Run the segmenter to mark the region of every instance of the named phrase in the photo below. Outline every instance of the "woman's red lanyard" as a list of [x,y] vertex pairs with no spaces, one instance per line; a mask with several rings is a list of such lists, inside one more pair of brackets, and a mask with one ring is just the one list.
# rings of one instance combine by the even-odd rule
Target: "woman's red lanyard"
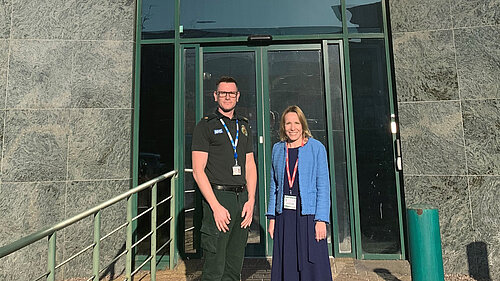
[[[286,144],[286,149],[287,147],[286,154],[286,170],[288,178],[290,192],[290,194],[294,183],[298,167],[298,155],[295,163],[294,168],[292,176],[290,176],[289,164],[289,160],[288,155],[289,155],[288,150],[288,144]],[[302,139],[301,148],[304,144],[304,141],[302,137]]]

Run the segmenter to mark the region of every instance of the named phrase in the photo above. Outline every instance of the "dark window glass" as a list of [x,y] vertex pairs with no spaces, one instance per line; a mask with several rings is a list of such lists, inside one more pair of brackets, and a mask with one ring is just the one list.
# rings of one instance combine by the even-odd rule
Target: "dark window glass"
[[350,51],[354,121],[359,205],[361,229],[361,241],[363,253],[390,254],[397,254],[401,253],[396,185],[395,176],[394,157],[390,124],[390,117],[389,96],[387,82],[386,62],[384,42],[382,39],[358,39],[350,41]]
[[379,33],[383,32],[382,7],[381,0],[346,0],[346,15],[348,31],[350,33]]
[[[139,137],[139,184],[154,178],[173,169],[173,159],[174,143],[173,139],[174,117],[174,49],[173,45],[142,45],[141,50],[141,75]],[[138,214],[148,209],[151,205],[151,193],[148,189],[138,194]],[[150,213],[138,219],[138,228],[137,235],[138,240],[150,231]],[[157,207],[158,225],[170,217],[170,207],[168,203]],[[164,181],[158,184],[158,202],[170,195],[170,181]],[[169,223],[158,230],[158,248],[169,239]],[[138,245],[138,254],[147,256],[150,252],[150,239],[147,239]]]
[[153,39],[170,38],[174,38],[174,26],[175,4],[175,0],[142,0],[141,31],[142,29],[142,39]]
[[243,36],[254,34],[287,35],[302,34],[329,34],[342,32],[342,26],[340,0],[317,0],[313,1],[285,0],[270,1],[266,0],[244,1],[232,1],[228,0],[210,1],[184,0],[181,3],[181,24],[183,28],[182,37],[186,38],[201,37],[220,37]]
[[279,50],[279,51],[268,51],[269,94],[270,114],[271,122],[270,127],[272,144],[280,141],[279,136],[279,130],[281,114],[289,105],[298,105],[302,110],[306,116],[309,128],[314,138],[318,140],[328,147],[326,127],[325,95],[324,90],[322,56],[320,50]]
[[[186,169],[192,169],[192,156],[191,152],[192,138],[192,133],[197,122],[195,114],[196,112],[196,76],[196,71],[195,67],[196,63],[196,50],[193,48],[184,50],[184,82],[183,86],[184,98],[184,117],[185,139],[185,157],[184,161]],[[184,254],[195,254],[199,248],[199,230],[201,214],[201,194],[197,188],[193,177],[192,172],[186,172],[184,180],[184,222],[180,221],[180,223],[184,223],[183,231],[178,232],[184,235]]]

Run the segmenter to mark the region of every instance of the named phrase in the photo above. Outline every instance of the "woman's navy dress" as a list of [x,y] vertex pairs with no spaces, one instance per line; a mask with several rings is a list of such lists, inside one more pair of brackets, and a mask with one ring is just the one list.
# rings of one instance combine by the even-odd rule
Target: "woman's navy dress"
[[[297,170],[296,178],[291,189],[289,187],[288,177],[285,171],[284,190],[284,194],[291,194],[296,196],[297,200],[297,210],[283,209],[282,214],[276,214],[275,221],[275,225],[271,279],[273,281],[332,281],[332,276],[330,266],[326,239],[322,239],[318,243],[315,239],[315,226],[314,215],[301,215],[301,205],[298,182],[299,175]],[[298,156],[298,148],[289,149],[289,163],[290,175],[293,175],[293,169]]]

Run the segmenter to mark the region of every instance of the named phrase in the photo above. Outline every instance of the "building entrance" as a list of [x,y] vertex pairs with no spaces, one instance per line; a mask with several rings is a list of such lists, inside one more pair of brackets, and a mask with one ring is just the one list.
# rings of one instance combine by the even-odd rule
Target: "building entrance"
[[[239,113],[249,118],[253,134],[256,159],[259,173],[256,206],[247,249],[248,255],[268,255],[272,253],[272,243],[267,234],[265,212],[270,180],[269,175],[272,145],[279,140],[279,120],[281,112],[289,105],[297,104],[305,111],[312,134],[328,148],[332,181],[332,216],[336,216],[335,223],[329,226],[328,237],[330,251],[334,243],[339,251],[347,253],[352,252],[351,225],[346,158],[343,102],[344,98],[342,78],[341,48],[338,40],[321,44],[310,44],[257,47],[187,47],[183,49],[184,82],[186,121],[186,139],[189,140],[192,127],[202,116],[214,111],[216,105],[213,100],[213,93],[217,79],[223,75],[230,75],[237,79],[241,95],[237,109]],[[193,245],[196,249],[196,215],[187,215],[187,230],[191,220],[193,227]],[[188,192],[193,198],[185,198],[185,204],[195,203],[195,192]],[[190,161],[188,153],[186,153],[186,162]],[[187,182],[190,176],[186,175]],[[187,184],[188,190],[192,187]],[[192,236],[187,233],[186,237]]]

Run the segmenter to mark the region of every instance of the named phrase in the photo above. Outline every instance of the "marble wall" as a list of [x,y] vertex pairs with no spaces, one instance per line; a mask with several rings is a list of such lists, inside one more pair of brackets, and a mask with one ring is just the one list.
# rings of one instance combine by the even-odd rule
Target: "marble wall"
[[429,203],[439,207],[445,273],[471,274],[476,277],[489,277],[496,281],[500,279],[500,196],[500,0],[389,0],[399,116],[404,162],[404,184],[407,205],[415,203]]
[[[5,245],[42,228],[83,211],[130,188],[131,176],[131,153],[134,30],[135,26],[135,0],[68,0],[40,1],[0,0],[0,233],[0,245]],[[0,261],[0,280],[28,280],[45,272],[47,242],[42,240]],[[62,261],[78,251],[76,247],[92,240],[92,221],[89,217],[57,235],[57,261]],[[82,264],[91,264],[90,253],[58,270],[58,280],[76,276],[90,276],[91,268]],[[125,219],[125,209],[114,207],[104,211],[102,229],[105,234]],[[117,238],[124,233],[115,233],[100,246],[104,249],[102,265],[109,263],[120,249],[122,240]],[[106,273],[119,274],[123,267],[117,266]]]

